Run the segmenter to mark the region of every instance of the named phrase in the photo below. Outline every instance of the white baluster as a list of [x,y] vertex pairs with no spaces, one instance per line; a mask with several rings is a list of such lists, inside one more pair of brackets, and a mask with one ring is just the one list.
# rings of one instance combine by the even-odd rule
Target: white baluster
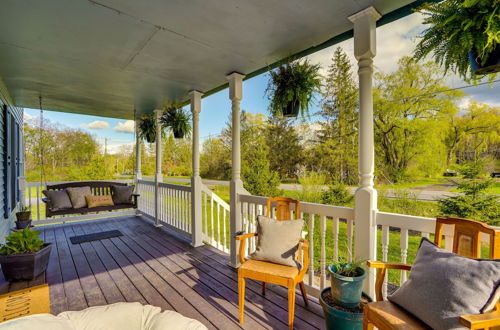
[[[406,264],[407,260],[408,240],[408,229],[402,228],[401,227],[400,239],[401,257],[401,262]],[[406,280],[407,276],[406,271],[401,271],[401,284],[403,284]]]
[[332,229],[333,237],[334,249],[333,254],[334,252],[333,259],[334,261],[338,261],[339,257],[339,238],[338,240],[339,234],[339,218],[335,217],[333,220]]
[[[389,226],[382,226],[382,261],[387,262],[388,260],[389,237]],[[387,290],[388,272],[386,272],[384,281],[383,286],[383,297],[387,297]]]
[[321,215],[320,222],[320,226],[321,246],[320,267],[321,267],[320,272],[320,288],[323,289],[326,285],[326,217],[325,215]]
[[309,257],[310,261],[309,268],[308,276],[309,276],[308,280],[308,284],[312,286],[313,284],[314,286],[314,214],[309,214],[308,224],[309,238]]
[[347,229],[346,233],[347,237],[347,245],[348,261],[351,262],[353,258],[353,232],[354,230],[353,221],[352,219],[348,219],[347,222]]

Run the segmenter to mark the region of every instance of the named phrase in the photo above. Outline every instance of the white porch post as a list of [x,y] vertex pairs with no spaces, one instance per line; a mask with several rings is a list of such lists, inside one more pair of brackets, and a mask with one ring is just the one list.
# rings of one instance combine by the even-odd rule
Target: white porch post
[[135,124],[136,144],[135,152],[136,160],[136,167],[135,176],[136,182],[142,179],[141,156],[141,139],[139,135],[139,133],[138,124],[136,120]]
[[191,219],[192,223],[191,227],[192,233],[192,240],[191,244],[195,247],[203,245],[202,230],[202,194],[201,190],[202,182],[199,171],[200,166],[199,135],[199,114],[201,110],[201,98],[203,94],[200,92],[195,90],[190,92],[192,119],[192,168],[191,191],[191,206],[192,210],[191,214],[192,218]]
[[161,226],[159,215],[160,202],[159,189],[159,183],[163,181],[162,171],[161,167],[162,161],[162,149],[161,145],[162,141],[162,136],[161,132],[162,130],[162,126],[160,120],[162,114],[162,110],[155,110],[156,126],[156,163],[155,186],[155,224],[157,227]]
[[[355,246],[354,250],[356,258],[376,260],[377,231],[376,223],[377,203],[377,193],[373,186],[374,168],[374,144],[372,79],[373,73],[373,58],[376,54],[376,22],[381,16],[373,7],[369,7],[349,17],[350,21],[354,23],[354,53],[358,63],[360,111],[359,116],[359,131],[358,154],[359,186],[355,194]],[[364,289],[370,296],[374,298],[375,276],[375,271],[371,269]]]
[[239,267],[239,260],[238,255],[239,243],[234,238],[235,233],[240,232],[243,228],[240,204],[238,200],[238,196],[243,190],[243,184],[240,176],[241,168],[240,128],[240,102],[242,98],[242,83],[244,75],[234,72],[225,77],[229,80],[229,97],[232,102],[232,176],[230,184],[230,266],[235,267]]

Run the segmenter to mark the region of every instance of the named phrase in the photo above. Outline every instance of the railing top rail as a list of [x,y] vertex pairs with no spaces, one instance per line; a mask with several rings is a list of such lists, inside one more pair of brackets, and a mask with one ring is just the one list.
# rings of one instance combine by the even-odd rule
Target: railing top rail
[[417,231],[429,233],[433,233],[435,229],[435,218],[431,218],[415,216],[401,214],[382,212],[377,212],[376,219],[377,225],[385,225],[389,226]]
[[228,210],[230,209],[230,205],[219,196],[207,187],[206,185],[202,184],[201,188],[203,192],[210,196],[215,202],[221,205],[224,209]]
[[[353,208],[338,206],[321,204],[305,202],[301,202],[301,211],[305,213],[317,214],[321,215],[330,216],[337,218],[349,219],[353,219],[354,215],[354,210]],[[239,201],[242,202],[258,204],[265,205],[267,204],[267,197],[258,196],[241,194],[239,196]]]
[[[183,185],[179,185],[175,184],[167,183],[160,182],[159,185],[161,187],[165,187],[165,188],[177,190],[190,192],[191,190],[191,186]],[[153,186],[155,185],[155,182],[154,181],[144,180],[138,180],[138,183],[141,184]]]
[[70,181],[49,181],[44,183],[36,182],[28,182],[27,181],[26,186],[30,187],[37,186],[53,185],[70,183],[79,182],[106,182],[127,183],[132,183],[135,181],[132,179],[120,179],[116,180],[112,179],[110,180],[82,180],[74,181],[76,180]]

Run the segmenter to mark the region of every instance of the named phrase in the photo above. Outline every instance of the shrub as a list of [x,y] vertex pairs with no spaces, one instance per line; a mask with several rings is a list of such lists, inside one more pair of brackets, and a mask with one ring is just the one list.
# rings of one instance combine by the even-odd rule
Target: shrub
[[335,185],[330,186],[328,190],[322,193],[322,203],[325,204],[342,206],[346,206],[351,204],[354,198],[354,197],[346,187],[346,186],[340,183]]

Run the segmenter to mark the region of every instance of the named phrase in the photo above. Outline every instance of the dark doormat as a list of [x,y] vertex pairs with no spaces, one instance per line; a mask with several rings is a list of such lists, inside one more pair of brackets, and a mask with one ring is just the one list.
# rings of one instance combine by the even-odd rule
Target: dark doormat
[[74,244],[78,244],[86,242],[94,241],[98,240],[111,238],[116,237],[123,236],[123,234],[118,230],[113,230],[109,231],[105,231],[96,233],[89,234],[70,237],[70,241]]

